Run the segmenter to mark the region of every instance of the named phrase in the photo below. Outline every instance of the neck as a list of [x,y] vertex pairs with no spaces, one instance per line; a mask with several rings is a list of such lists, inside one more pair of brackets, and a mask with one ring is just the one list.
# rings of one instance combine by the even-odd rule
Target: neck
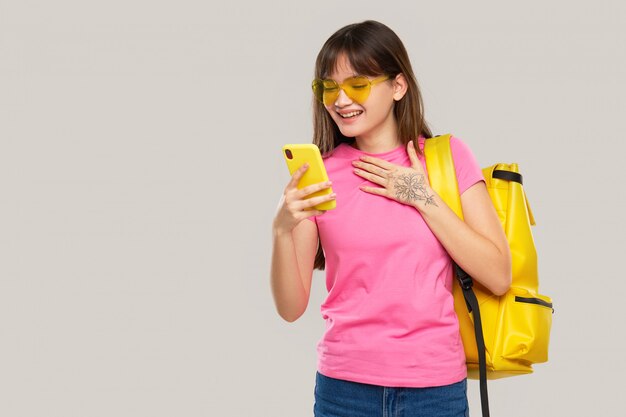
[[401,146],[401,142],[398,141],[393,143],[389,142],[379,142],[377,143],[365,142],[356,138],[355,142],[352,143],[351,146],[359,150],[367,153],[376,154],[385,153],[393,150]]
[[377,129],[374,130],[363,135],[357,136],[352,144],[353,147],[367,153],[384,153],[395,149],[402,144],[397,135],[397,124],[394,116],[391,111],[388,120]]

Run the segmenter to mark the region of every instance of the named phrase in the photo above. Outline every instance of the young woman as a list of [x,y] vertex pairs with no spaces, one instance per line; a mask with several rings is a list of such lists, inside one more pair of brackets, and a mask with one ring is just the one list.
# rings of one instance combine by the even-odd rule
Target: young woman
[[[296,171],[286,187],[273,223],[272,292],[279,315],[292,323],[304,313],[309,300],[313,268],[326,269],[327,298],[320,308],[327,328],[317,347],[319,359],[315,390],[314,416],[468,416],[465,356],[452,300],[453,261],[495,294],[502,294],[511,286],[511,257],[506,238],[485,186],[481,171],[469,147],[456,137],[450,139],[465,220],[461,221],[430,187],[423,157],[424,141],[432,135],[424,119],[420,92],[403,43],[390,28],[374,20],[342,27],[326,41],[317,57],[313,90],[315,98],[313,142],[320,147],[334,194],[305,200],[308,195],[331,185],[325,182],[298,190],[296,186],[307,166]],[[315,205],[334,198],[338,207],[326,212],[309,209]]]

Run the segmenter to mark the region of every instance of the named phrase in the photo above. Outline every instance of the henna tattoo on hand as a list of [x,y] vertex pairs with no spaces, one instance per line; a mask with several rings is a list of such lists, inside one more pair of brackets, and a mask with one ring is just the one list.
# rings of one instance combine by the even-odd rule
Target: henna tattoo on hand
[[434,199],[434,194],[428,195],[427,189],[425,185],[425,179],[424,175],[412,174],[402,174],[394,178],[394,190],[396,194],[396,197],[402,200],[410,202],[421,200],[425,201],[425,205],[429,205],[431,204],[438,207]]

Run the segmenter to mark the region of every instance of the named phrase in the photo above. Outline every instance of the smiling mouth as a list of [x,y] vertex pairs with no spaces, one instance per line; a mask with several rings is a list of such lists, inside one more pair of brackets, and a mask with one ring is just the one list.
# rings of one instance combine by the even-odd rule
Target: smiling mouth
[[349,113],[343,114],[339,114],[342,118],[346,119],[350,118],[355,117],[363,113],[363,111],[354,111]]

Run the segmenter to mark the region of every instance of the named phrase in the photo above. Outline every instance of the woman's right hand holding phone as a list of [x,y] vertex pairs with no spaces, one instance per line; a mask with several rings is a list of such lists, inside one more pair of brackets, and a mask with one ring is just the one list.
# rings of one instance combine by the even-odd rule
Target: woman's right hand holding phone
[[336,199],[336,194],[332,193],[327,195],[306,199],[306,196],[330,187],[331,181],[317,183],[303,188],[299,190],[297,184],[308,168],[308,164],[304,164],[293,174],[291,179],[287,185],[281,198],[273,224],[274,231],[277,233],[289,233],[304,219],[314,216],[322,215],[325,211],[313,209],[313,207],[319,204]]

